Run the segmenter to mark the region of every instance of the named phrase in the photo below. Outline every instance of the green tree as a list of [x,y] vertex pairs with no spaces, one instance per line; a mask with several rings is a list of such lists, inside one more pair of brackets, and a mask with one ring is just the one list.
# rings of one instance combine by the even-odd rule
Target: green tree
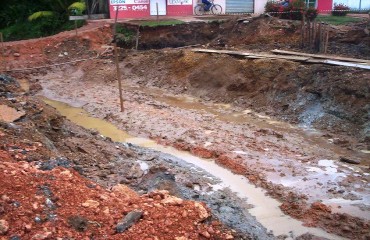
[[47,17],[51,17],[57,15],[64,17],[68,16],[69,14],[76,15],[81,15],[86,9],[86,5],[84,0],[77,2],[74,0],[38,0],[44,4],[42,5],[48,6],[48,7],[47,11],[46,9],[42,11],[38,11],[29,16],[28,20],[32,21],[40,18]]

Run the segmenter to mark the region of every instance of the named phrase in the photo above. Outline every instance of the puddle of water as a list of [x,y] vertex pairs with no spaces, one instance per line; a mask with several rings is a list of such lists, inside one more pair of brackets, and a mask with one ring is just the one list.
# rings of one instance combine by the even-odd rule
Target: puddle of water
[[[332,199],[324,200],[323,203],[331,207],[333,213],[346,213],[351,212],[351,215],[359,217],[368,220],[370,220],[370,216],[367,211],[362,211],[361,209],[356,206],[352,206],[355,204],[361,204],[362,202],[363,201],[355,200],[348,200],[341,198],[334,198]],[[370,200],[370,196],[367,196],[367,200],[365,201],[369,202]]]
[[[343,239],[337,236],[327,233],[324,230],[316,228],[310,228],[303,226],[301,222],[286,215],[279,209],[280,202],[266,195],[266,191],[253,185],[243,176],[233,174],[232,172],[219,166],[214,162],[191,155],[190,153],[177,150],[171,147],[162,146],[155,143],[154,141],[142,138],[134,138],[116,127],[110,123],[100,119],[90,117],[87,112],[80,108],[71,107],[67,104],[47,99],[43,99],[46,103],[56,108],[63,115],[73,122],[86,128],[97,129],[103,135],[111,138],[116,141],[127,142],[141,146],[150,148],[161,152],[175,156],[202,169],[207,172],[220,179],[221,183],[214,187],[215,189],[228,188],[235,193],[241,198],[246,199],[247,203],[255,206],[248,210],[261,224],[276,235],[280,235],[284,234],[296,237],[308,232],[317,236],[332,239]],[[147,169],[147,167],[139,163],[142,169]]]
[[233,151],[233,153],[244,155],[248,155],[248,153],[243,151],[235,150],[237,151]]
[[57,109],[60,113],[60,114],[64,116],[71,121],[78,125],[88,129],[93,129],[97,130],[101,134],[105,136],[110,137],[113,141],[122,142],[126,141],[127,139],[132,137],[125,132],[120,130],[115,126],[101,119],[90,117],[88,113],[84,109],[71,106],[65,103],[44,98],[43,97],[43,101],[49,105]]

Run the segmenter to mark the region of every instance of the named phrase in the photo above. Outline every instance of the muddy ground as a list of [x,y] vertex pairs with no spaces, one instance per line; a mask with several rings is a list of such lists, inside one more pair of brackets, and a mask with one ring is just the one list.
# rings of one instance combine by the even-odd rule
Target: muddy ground
[[[207,239],[249,239],[262,237],[267,240],[271,238],[246,210],[248,207],[232,193],[226,190],[212,190],[212,185],[217,184],[218,180],[212,178],[205,172],[195,169],[192,174],[188,174],[188,166],[171,156],[125,144],[117,143],[93,131],[86,130],[68,121],[52,108],[41,101],[25,95],[16,84],[5,84],[7,89],[2,88],[1,105],[23,112],[23,116],[15,122],[1,121],[1,180],[1,221],[0,235],[11,238],[28,239],[54,239],[58,237],[65,239],[86,237],[96,239]],[[115,231],[120,219],[131,211],[141,211],[145,215],[139,223],[127,232],[120,234]],[[214,210],[213,218],[202,204],[175,198],[171,194],[186,199],[194,199],[205,202]],[[235,226],[238,231],[225,229],[217,219],[216,215],[226,219],[224,223]],[[208,193],[206,198],[193,187],[194,183],[200,186],[208,186]],[[3,86],[3,77],[0,83]],[[140,168],[143,163],[146,167]],[[138,193],[127,187],[135,189]]]
[[[93,116],[109,121],[134,136],[150,138],[163,145],[169,145],[207,159],[214,159],[216,163],[236,173],[246,177],[254,184],[267,190],[268,194],[282,202],[281,209],[287,214],[301,220],[308,226],[317,226],[343,237],[365,239],[369,236],[369,106],[369,71],[343,67],[336,67],[319,64],[301,64],[289,61],[260,59],[256,60],[237,59],[233,57],[195,53],[188,49],[173,49],[151,50],[145,49],[201,44],[205,47],[246,49],[256,51],[266,51],[279,47],[295,49],[299,46],[298,23],[267,18],[258,18],[246,23],[234,21],[189,24],[178,27],[140,28],[140,51],[122,50],[120,63],[124,81],[125,112],[119,113],[118,93],[112,54],[108,50],[97,59],[64,67],[35,70],[28,73],[11,73],[18,79],[28,79],[31,83],[31,95],[42,87],[41,95],[85,109]],[[217,184],[217,180],[187,172],[189,167],[177,160],[165,161],[169,156],[125,144],[118,144],[102,139],[97,132],[72,134],[68,141],[57,134],[48,136],[57,151],[61,151],[84,176],[108,188],[118,183],[125,183],[144,193],[156,188],[169,190],[171,194],[184,198],[205,201],[219,219],[225,224],[237,230],[239,237],[264,239],[272,236],[247,213],[250,206],[225,189],[203,194],[207,186]],[[89,33],[78,40],[86,50],[73,55],[76,39],[70,38],[53,42],[42,57],[42,61],[59,62],[81,58],[88,58],[104,51],[106,47],[99,49],[99,44],[110,44],[106,25],[96,35]],[[333,34],[329,52],[364,58],[369,56],[369,37],[361,33],[362,24],[340,28],[332,27]],[[22,56],[12,63],[12,67],[33,65]],[[340,162],[341,157],[362,162],[358,165]],[[68,121],[63,121],[63,127],[57,126],[56,131],[63,129],[70,127]],[[133,47],[133,42],[128,41],[120,46],[127,48]],[[144,162],[150,167],[147,171],[140,168]],[[128,162],[116,155],[126,154]],[[80,143],[82,135],[86,141]]]

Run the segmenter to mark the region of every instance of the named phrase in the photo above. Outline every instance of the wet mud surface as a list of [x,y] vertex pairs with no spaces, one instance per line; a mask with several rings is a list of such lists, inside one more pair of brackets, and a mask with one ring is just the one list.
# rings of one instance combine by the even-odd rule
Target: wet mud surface
[[[249,60],[195,53],[190,50],[168,49],[141,51],[121,50],[120,63],[122,73],[125,111],[120,114],[115,68],[109,48],[99,48],[104,44],[109,44],[109,25],[76,38],[55,39],[43,48],[37,47],[42,50],[36,65],[101,55],[98,59],[68,66],[34,70],[27,73],[12,73],[29,91],[26,95],[40,94],[38,100],[17,99],[17,94],[3,94],[2,104],[27,113],[14,123],[1,125],[6,154],[11,152],[9,159],[25,160],[47,171],[57,166],[71,168],[90,180],[108,189],[119,184],[125,184],[135,189],[143,197],[163,201],[167,198],[167,193],[145,194],[155,189],[166,189],[170,194],[189,200],[204,201],[212,211],[213,219],[187,228],[182,224],[180,233],[189,232],[188,238],[241,239],[314,239],[317,234],[289,233],[294,224],[270,234],[272,224],[251,216],[260,216],[253,207],[266,204],[263,198],[252,204],[231,185],[229,190],[222,185],[224,176],[216,177],[198,166],[200,161],[207,160],[231,171],[268,194],[278,201],[282,212],[302,222],[307,227],[319,227],[336,235],[318,235],[331,239],[365,239],[369,237],[369,115],[369,71],[316,64],[306,65],[288,61],[270,60]],[[210,28],[197,39],[205,47],[246,49],[264,51],[279,47],[297,49],[299,36],[294,22],[265,18],[260,18],[247,24],[235,21],[217,22],[207,25],[202,23],[192,27],[199,29]],[[328,52],[363,58],[368,58],[368,36],[361,35],[361,25],[338,29],[333,28],[333,39]],[[147,29],[140,33],[139,49],[187,46],[187,33],[182,36],[168,32],[173,28]],[[87,131],[66,120],[41,101],[46,101],[61,111],[70,107],[52,100],[60,101],[78,108],[67,112],[72,115],[84,115],[83,111],[99,120],[98,126],[110,122],[115,126],[94,130],[97,121],[83,117],[80,122],[73,122],[93,130]],[[34,65],[27,51],[17,45],[8,45],[7,49],[12,68]],[[165,153],[163,146],[170,146],[202,158],[192,165]],[[37,151],[23,151],[21,139],[28,139],[43,144]],[[163,215],[160,224],[159,240],[175,228],[174,222],[163,222]],[[86,228],[86,220],[74,216],[68,222],[79,229]],[[168,214],[178,214],[186,218],[186,214],[178,209],[172,209]],[[132,232],[140,236],[147,236],[148,232],[139,230]],[[227,230],[217,223],[217,219],[235,231]],[[87,51],[74,51],[77,42]],[[182,30],[191,33],[192,25],[185,25]],[[24,53],[19,57],[12,57],[15,50]],[[118,219],[110,220],[110,230]],[[343,162],[339,159],[348,159],[353,163]],[[207,224],[222,227],[214,229]],[[129,44],[122,47],[132,48]]]
[[[11,93],[11,97],[0,97],[0,103],[14,109],[23,109],[26,114],[22,119],[12,122],[0,122],[1,161],[0,166],[2,183],[0,187],[0,235],[9,238],[33,239],[76,238],[119,239],[154,239],[200,239],[255,239],[261,236],[266,239],[273,238],[244,210],[243,202],[232,193],[219,189],[213,192],[211,187],[218,179],[212,179],[205,173],[188,174],[188,166],[178,163],[173,157],[135,147],[130,144],[117,143],[95,131],[84,129],[65,119],[54,109],[41,101],[28,96],[17,86],[10,85],[0,91],[4,93]],[[187,199],[203,200],[204,193],[192,187],[193,181],[202,186],[208,186],[210,195],[214,194],[207,203],[215,213],[211,213],[204,203],[182,200]],[[125,232],[121,219],[133,211],[141,212],[141,219]],[[228,215],[218,209],[217,204],[235,210],[235,215]],[[224,224],[237,226],[236,230],[228,228],[218,221],[218,216],[227,218]],[[216,201],[219,194],[224,200]],[[247,223],[241,220],[248,218]]]
[[[283,201],[283,210],[290,215],[302,219],[310,226],[320,226],[346,236],[347,222],[357,222],[356,217],[364,219],[366,225],[368,213],[367,185],[369,176],[366,153],[343,148],[330,142],[330,138],[319,131],[301,129],[297,126],[285,123],[248,109],[242,111],[230,105],[216,103],[187,95],[172,95],[164,92],[157,88],[145,88],[143,84],[135,85],[136,78],[126,78],[124,86],[125,113],[118,113],[118,99],[107,96],[118,95],[116,84],[109,77],[110,70],[114,71],[113,65],[106,62],[104,66],[93,73],[75,69],[63,70],[36,77],[44,89],[42,95],[77,106],[82,106],[92,115],[110,121],[133,136],[152,138],[160,144],[173,146],[204,158],[213,158],[219,164],[238,174],[244,175],[251,181],[267,190],[269,194]],[[362,159],[362,164],[354,166],[339,162],[341,154]],[[322,217],[338,214],[339,218],[342,213],[349,214],[338,228],[336,217]],[[349,234],[367,234],[360,222]],[[332,210],[313,209],[318,201],[330,206]],[[102,82],[100,76],[105,76]]]

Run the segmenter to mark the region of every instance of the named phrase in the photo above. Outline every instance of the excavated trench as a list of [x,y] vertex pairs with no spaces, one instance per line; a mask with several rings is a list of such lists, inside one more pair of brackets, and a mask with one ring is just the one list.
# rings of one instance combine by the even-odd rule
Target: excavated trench
[[[275,236],[283,236],[294,239],[304,234],[331,239],[342,239],[341,237],[327,233],[319,228],[309,228],[302,225],[302,222],[296,220],[284,214],[279,207],[281,203],[267,195],[264,190],[256,187],[248,181],[245,177],[231,173],[231,171],[217,165],[213,160],[200,158],[174,148],[157,144],[154,140],[134,137],[125,132],[108,122],[100,119],[91,117],[88,113],[81,108],[72,107],[64,103],[44,98],[44,100],[47,104],[56,108],[60,113],[72,122],[88,129],[95,129],[101,134],[112,139],[114,141],[127,144],[137,151],[145,153],[145,155],[158,155],[158,162],[146,161],[136,161],[146,176],[143,181],[138,185],[130,185],[136,189],[147,190],[161,188],[165,184],[175,185],[171,188],[178,188],[176,195],[194,200],[202,200],[211,208],[219,219],[229,226],[239,231],[247,236],[251,236],[257,239],[271,239]],[[197,183],[191,186],[193,191],[188,189],[184,191],[184,183],[179,173],[172,175],[169,173],[155,171],[151,171],[157,163],[169,162],[172,169],[179,171],[186,171],[190,172],[193,178],[197,178]],[[220,206],[218,197],[229,199]],[[265,232],[264,228],[266,228],[272,235]],[[189,173],[184,176],[190,178]],[[120,168],[119,163],[115,167]],[[275,222],[279,222],[278,226]],[[252,218],[255,217],[256,221]]]
[[[90,121],[84,112],[59,103],[47,100],[50,105],[54,106],[74,122],[88,128],[98,129],[102,135],[109,136],[115,141],[124,142],[152,149],[175,157],[160,159],[158,163],[177,162],[194,164],[185,166],[185,171],[193,174],[197,172],[206,173],[218,181],[209,183],[199,180],[190,182],[191,188],[197,193],[186,194],[182,191],[174,191],[178,196],[205,201],[223,222],[249,236],[268,236],[264,230],[253,231],[251,225],[262,224],[258,229],[272,230],[275,236],[281,235],[295,238],[306,232],[331,239],[340,239],[339,236],[328,235],[320,230],[301,227],[302,222],[297,221],[281,212],[278,201],[264,195],[265,191],[251,185],[240,170],[245,166],[250,167],[249,177],[263,173],[267,185],[261,185],[268,188],[281,184],[289,189],[293,186],[297,186],[303,194],[310,192],[309,202],[320,200],[329,205],[338,213],[350,213],[358,218],[367,219],[367,210],[361,210],[352,204],[366,205],[369,200],[366,196],[366,182],[367,176],[365,164],[354,170],[358,176],[356,198],[352,201],[343,202],[340,197],[327,195],[333,185],[342,188],[341,182],[350,176],[352,171],[334,161],[341,155],[355,157],[363,160],[366,165],[367,153],[359,150],[353,151],[329,142],[328,136],[312,128],[305,129],[270,117],[235,103],[232,96],[224,93],[228,89],[218,85],[209,85],[199,80],[196,84],[197,89],[185,81],[172,79],[177,74],[169,74],[172,70],[170,63],[176,57],[179,62],[183,61],[181,56],[190,61],[202,59],[214,60],[207,55],[198,55],[189,51],[176,53],[170,50],[161,53],[152,51],[126,56],[123,64],[124,74],[124,92],[126,109],[123,116],[116,112],[118,105],[117,99],[110,96],[117,94],[116,83],[111,79],[114,65],[105,61],[103,69],[98,61],[92,64],[51,72],[44,76],[36,76],[44,88],[42,94],[47,97],[82,107],[94,116],[111,121],[121,129],[126,129],[131,133],[123,132],[101,120],[94,119]],[[217,147],[218,142],[207,136],[215,131],[226,132],[223,139],[225,146],[221,152],[212,156],[217,157],[216,162],[220,164],[219,155],[231,152],[231,162],[238,161],[236,167],[222,163],[224,169],[208,159],[203,159],[158,144],[148,138],[189,151],[189,149],[180,147],[183,143],[210,149]],[[155,172],[144,177],[143,185],[132,185],[146,192],[159,186],[175,189],[177,175],[169,176],[164,173]],[[268,142],[270,146],[261,143],[259,151],[230,141],[234,133],[230,130],[234,128],[246,136],[245,140],[247,144],[252,138],[250,126],[259,134],[271,133],[275,140],[268,138],[262,141]],[[229,187],[231,209],[220,207],[220,192],[211,197],[204,191],[210,183],[215,193],[220,188]],[[202,126],[198,136],[189,135],[194,129],[180,126],[194,117],[208,126]],[[234,65],[247,60],[234,60],[229,57],[212,57],[229,65]],[[141,160],[138,164],[142,171],[149,173],[152,166]],[[171,76],[171,82],[159,78],[158,76]],[[242,175],[234,175],[224,168],[229,168]],[[285,153],[300,147],[303,151],[293,150],[293,156]],[[260,169],[259,161],[270,167]],[[250,215],[256,217],[258,224],[250,220]],[[323,187],[316,188],[322,181],[326,182]],[[200,98],[183,95],[191,93]],[[274,196],[275,187],[268,192]],[[276,220],[287,228],[275,224]],[[272,147],[273,142],[281,147]],[[195,73],[200,65],[192,69]],[[245,157],[245,163],[238,162]],[[173,169],[173,164],[165,169]],[[306,179],[306,184],[302,183],[302,178]],[[350,184],[347,190],[352,193]],[[221,103],[222,95],[226,101]],[[241,125],[247,129],[238,129]],[[266,61],[263,65],[273,63]],[[218,101],[212,104],[211,99]],[[271,147],[273,152],[267,153]],[[132,135],[145,137],[136,138]],[[198,152],[190,151],[199,156]],[[337,232],[329,227],[330,231]],[[173,96],[170,92],[178,94]],[[296,142],[291,146],[291,141]],[[166,123],[168,117],[170,121]]]
[[[291,61],[262,59],[250,60],[228,56],[195,53],[190,50],[169,48],[200,44],[208,47],[266,51],[279,47],[295,47],[299,44],[296,32],[297,23],[286,21],[278,22],[280,28],[271,28],[271,24],[278,20],[262,18],[246,23],[234,21],[184,24],[174,27],[139,27],[138,51],[126,50],[135,47],[138,27],[130,24],[122,26],[121,33],[130,33],[118,38],[119,45],[124,48],[120,65],[124,84],[125,112],[119,113],[118,93],[114,65],[109,56],[68,67],[57,68],[32,77],[31,82],[41,84],[46,101],[74,122],[87,128],[97,129],[101,134],[121,143],[125,147],[138,152],[143,157],[132,165],[122,165],[122,161],[112,163],[114,175],[128,166],[134,173],[139,170],[141,183],[126,183],[140,191],[146,192],[157,188],[171,190],[174,195],[206,202],[215,214],[227,225],[241,232],[246,238],[267,239],[279,236],[283,238],[296,238],[306,232],[331,239],[368,237],[369,211],[368,171],[370,143],[369,132],[369,71],[343,67],[336,67],[319,64],[303,64]],[[356,46],[365,46],[362,51],[354,51],[352,56],[367,57],[368,47],[361,39]],[[121,182],[115,178],[103,179],[94,176],[93,180],[104,185]],[[362,162],[355,166],[337,161],[342,156]],[[288,216],[300,219],[308,226],[319,227],[338,235],[331,235],[319,229],[302,227],[302,223]],[[339,51],[344,53],[351,52],[352,47],[347,45]],[[53,100],[64,102],[80,108],[74,108]],[[329,51],[337,49],[332,45]],[[330,212],[324,205],[331,207]]]

